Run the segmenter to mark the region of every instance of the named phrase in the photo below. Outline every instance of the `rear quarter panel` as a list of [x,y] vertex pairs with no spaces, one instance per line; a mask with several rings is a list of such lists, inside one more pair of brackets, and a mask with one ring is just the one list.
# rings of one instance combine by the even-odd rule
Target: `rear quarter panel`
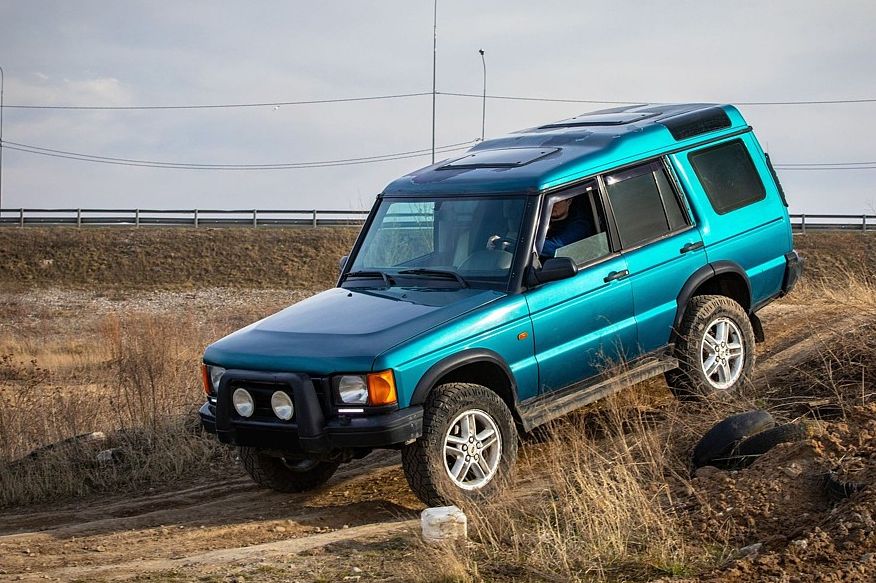
[[[750,280],[753,307],[780,292],[786,261],[784,255],[792,249],[792,239],[789,215],[770,172],[762,151],[753,133],[750,132],[671,155],[670,160],[682,183],[701,231],[708,262],[728,261],[741,265]],[[700,149],[740,138],[746,146],[765,189],[766,195],[762,200],[723,214],[718,214],[712,206],[688,158],[689,154]]]

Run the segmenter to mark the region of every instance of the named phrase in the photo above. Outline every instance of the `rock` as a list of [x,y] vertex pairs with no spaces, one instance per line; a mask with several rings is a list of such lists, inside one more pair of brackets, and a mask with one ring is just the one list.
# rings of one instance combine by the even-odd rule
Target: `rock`
[[424,540],[428,542],[441,542],[467,538],[467,517],[457,506],[446,506],[442,507],[426,508],[421,514],[421,529]]
[[803,550],[807,549],[808,545],[808,540],[806,539],[798,539],[797,540],[793,540],[790,544],[802,550]]
[[764,544],[760,543],[755,543],[741,548],[736,552],[737,557],[744,557],[757,555],[761,550]]
[[876,558],[876,553],[866,553],[860,557],[859,561],[863,563],[866,562],[870,562],[875,556]]
[[118,463],[123,460],[124,454],[122,448],[113,448],[100,451],[96,456],[96,461],[101,464],[108,465]]
[[282,533],[286,532],[287,529],[285,527],[281,526],[276,526],[273,530],[278,533]]
[[105,546],[101,545],[99,545],[93,549],[97,552],[106,552],[106,550]]

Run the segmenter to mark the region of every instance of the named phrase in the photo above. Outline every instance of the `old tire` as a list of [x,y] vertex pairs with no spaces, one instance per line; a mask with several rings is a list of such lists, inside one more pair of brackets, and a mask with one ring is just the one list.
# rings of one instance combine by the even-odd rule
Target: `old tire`
[[696,398],[721,396],[731,393],[740,387],[750,376],[755,361],[755,338],[750,319],[740,304],[728,297],[715,295],[704,295],[691,298],[687,305],[678,333],[675,354],[679,362],[679,368],[666,373],[667,384],[678,398]]
[[452,383],[438,386],[430,392],[424,405],[423,434],[416,442],[402,447],[402,464],[406,478],[413,492],[428,506],[441,506],[446,504],[489,499],[497,495],[511,479],[517,455],[517,432],[511,413],[505,403],[496,393],[484,386],[465,383]]
[[755,434],[741,441],[732,453],[733,464],[738,467],[744,467],[749,465],[762,455],[777,445],[783,443],[791,443],[808,438],[808,432],[806,426],[802,423],[790,423],[773,427]]
[[772,428],[776,424],[773,418],[767,411],[755,410],[730,416],[716,424],[708,431],[704,435],[695,446],[692,453],[691,462],[694,469],[708,465],[725,465],[738,444],[746,438]]
[[310,460],[287,460],[281,457],[270,456],[255,448],[245,447],[239,447],[239,456],[242,464],[246,471],[257,484],[280,492],[291,493],[308,491],[320,486],[329,480],[338,468],[339,463],[333,462]]

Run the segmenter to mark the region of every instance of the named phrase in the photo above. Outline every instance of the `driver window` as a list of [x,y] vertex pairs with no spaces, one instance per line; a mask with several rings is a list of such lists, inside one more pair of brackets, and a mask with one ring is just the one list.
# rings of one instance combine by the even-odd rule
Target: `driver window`
[[539,235],[538,252],[542,261],[552,257],[570,257],[579,265],[585,264],[609,254],[610,250],[605,218],[596,183],[592,182],[574,190],[548,199]]

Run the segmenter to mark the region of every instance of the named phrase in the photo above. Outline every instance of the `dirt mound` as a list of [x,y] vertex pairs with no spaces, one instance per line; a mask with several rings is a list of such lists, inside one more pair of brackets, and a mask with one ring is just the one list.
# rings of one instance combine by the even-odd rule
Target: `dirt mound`
[[112,229],[27,228],[23,229],[0,229],[0,288],[64,287],[161,289],[204,287],[277,288],[311,289],[331,287],[335,282],[339,257],[349,253],[358,230],[346,228],[282,228],[271,229],[223,228],[219,229],[169,228]]
[[[713,467],[699,468],[687,491],[679,494],[678,503],[696,531],[715,533],[738,549],[723,568],[702,577],[706,581],[792,580],[797,581],[871,581],[876,559],[876,405],[853,407],[847,420],[817,424],[817,434],[805,441],[777,446],[744,471],[723,471]],[[827,480],[832,472],[834,481],[831,488]],[[844,491],[836,484],[851,484]]]

